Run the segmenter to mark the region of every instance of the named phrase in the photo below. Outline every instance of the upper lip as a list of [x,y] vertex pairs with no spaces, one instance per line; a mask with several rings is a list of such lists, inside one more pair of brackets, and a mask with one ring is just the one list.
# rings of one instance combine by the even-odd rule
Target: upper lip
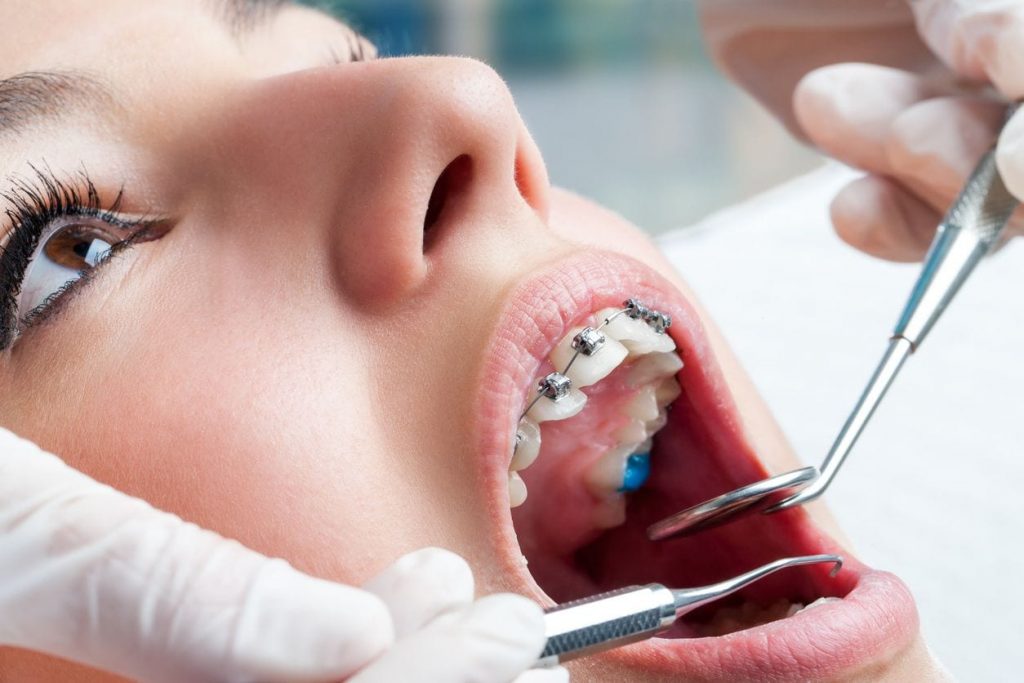
[[[511,586],[545,605],[552,604],[526,569],[512,525],[505,489],[513,437],[527,388],[534,385],[539,368],[554,345],[585,316],[603,308],[620,306],[626,298],[634,297],[673,316],[673,338],[699,358],[699,368],[686,367],[726,400],[718,401],[739,447],[738,477],[766,475],[742,433],[739,416],[698,317],[690,303],[658,273],[628,257],[608,252],[589,251],[555,262],[511,289],[484,357],[483,372],[488,381],[480,383],[476,430],[480,450],[478,481],[487,493],[488,517],[496,523],[489,541]],[[604,666],[620,666],[649,673],[702,680],[726,680],[770,675],[807,678],[833,677],[908,646],[917,632],[917,612],[909,592],[896,576],[867,568],[817,528],[803,510],[785,513],[801,553],[840,552],[847,561],[841,574],[850,590],[841,601],[784,620],[718,638],[649,641],[600,655]]]

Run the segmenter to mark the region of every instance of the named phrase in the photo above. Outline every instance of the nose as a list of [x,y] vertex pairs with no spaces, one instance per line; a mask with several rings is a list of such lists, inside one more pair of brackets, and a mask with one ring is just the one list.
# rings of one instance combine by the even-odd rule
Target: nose
[[[299,229],[327,256],[326,269],[346,296],[367,307],[393,303],[411,295],[429,278],[432,250],[441,249],[452,232],[499,229],[509,221],[488,220],[495,212],[526,209],[547,218],[548,182],[543,162],[517,111],[505,82],[489,67],[470,58],[439,58],[392,59],[312,70],[266,80],[248,90],[228,107],[217,145],[218,157],[230,176],[221,183],[244,189],[244,205],[256,221],[288,212],[292,244]],[[249,219],[247,229],[257,229]]]

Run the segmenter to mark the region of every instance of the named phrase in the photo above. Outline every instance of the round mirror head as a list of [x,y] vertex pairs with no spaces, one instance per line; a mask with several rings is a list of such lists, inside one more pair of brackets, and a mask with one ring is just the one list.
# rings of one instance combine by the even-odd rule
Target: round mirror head
[[674,536],[687,535],[723,524],[742,514],[760,511],[806,487],[818,477],[817,467],[809,466],[752,483],[681,511],[648,527],[647,534],[651,540],[664,540]]

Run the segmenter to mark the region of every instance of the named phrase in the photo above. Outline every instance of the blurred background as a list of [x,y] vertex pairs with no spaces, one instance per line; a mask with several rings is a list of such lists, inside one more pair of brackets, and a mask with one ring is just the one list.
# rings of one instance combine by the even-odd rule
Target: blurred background
[[471,56],[490,63],[507,81],[520,111],[545,158],[552,182],[603,202],[649,231],[657,233],[692,223],[718,208],[730,205],[820,164],[818,155],[794,142],[774,120],[719,74],[704,53],[694,3],[684,0],[470,0],[312,0],[309,4],[334,12],[372,40],[383,55],[442,54]]

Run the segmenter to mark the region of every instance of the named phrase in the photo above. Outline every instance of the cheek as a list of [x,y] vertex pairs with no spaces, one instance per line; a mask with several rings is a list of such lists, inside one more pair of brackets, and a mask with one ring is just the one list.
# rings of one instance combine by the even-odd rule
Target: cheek
[[466,511],[482,509],[481,492],[464,484],[475,458],[463,436],[471,407],[444,390],[444,379],[464,371],[482,321],[463,319],[469,328],[461,345],[446,336],[412,354],[395,352],[423,344],[422,330],[437,325],[438,310],[408,312],[405,327],[365,323],[326,294],[265,283],[268,273],[246,278],[244,261],[233,265],[229,280],[203,276],[228,269],[222,262],[198,263],[196,258],[170,282],[164,267],[169,255],[137,263],[131,272],[112,274],[111,283],[77,299],[61,319],[36,331],[21,357],[7,367],[3,390],[24,400],[0,408],[0,423],[36,442],[94,478],[266,554],[284,557],[302,570],[332,579],[359,583],[408,550],[435,544],[469,555],[485,521]]
[[551,194],[550,227],[560,238],[589,246],[627,254],[639,254],[640,260],[657,252],[647,235],[614,212],[561,188],[553,188]]
[[[556,188],[552,191],[551,228],[561,238],[591,247],[608,250],[627,255],[652,267],[678,287],[691,302],[697,302],[694,294],[647,234],[615,212],[563,189]],[[698,310],[706,324],[710,318],[697,303]]]
[[[678,287],[692,303],[697,299],[684,281],[647,234],[618,214],[589,200],[562,189],[556,187],[552,192],[550,228],[561,238],[587,246],[611,251],[627,255],[652,267]],[[698,304],[698,310],[705,321],[710,320]]]
[[[401,534],[380,535],[379,526],[390,521],[387,499],[375,494],[408,477],[388,466],[384,453],[388,448],[367,403],[350,397],[368,394],[358,370],[319,348],[333,348],[307,329],[308,343],[285,346],[257,341],[281,338],[249,313],[233,318],[223,313],[185,325],[152,316],[133,320],[126,308],[119,313],[105,313],[104,318],[122,333],[95,329],[70,317],[33,339],[33,349],[60,348],[60,353],[44,354],[20,366],[23,370],[11,390],[30,399],[3,415],[5,425],[64,458],[72,466],[105,483],[265,553],[285,557],[304,570],[333,578],[357,580],[377,569],[375,558],[392,558],[398,553],[389,546],[403,542]],[[362,554],[338,552],[356,546]],[[404,492],[411,505],[415,492]],[[93,342],[68,344],[75,339]]]

